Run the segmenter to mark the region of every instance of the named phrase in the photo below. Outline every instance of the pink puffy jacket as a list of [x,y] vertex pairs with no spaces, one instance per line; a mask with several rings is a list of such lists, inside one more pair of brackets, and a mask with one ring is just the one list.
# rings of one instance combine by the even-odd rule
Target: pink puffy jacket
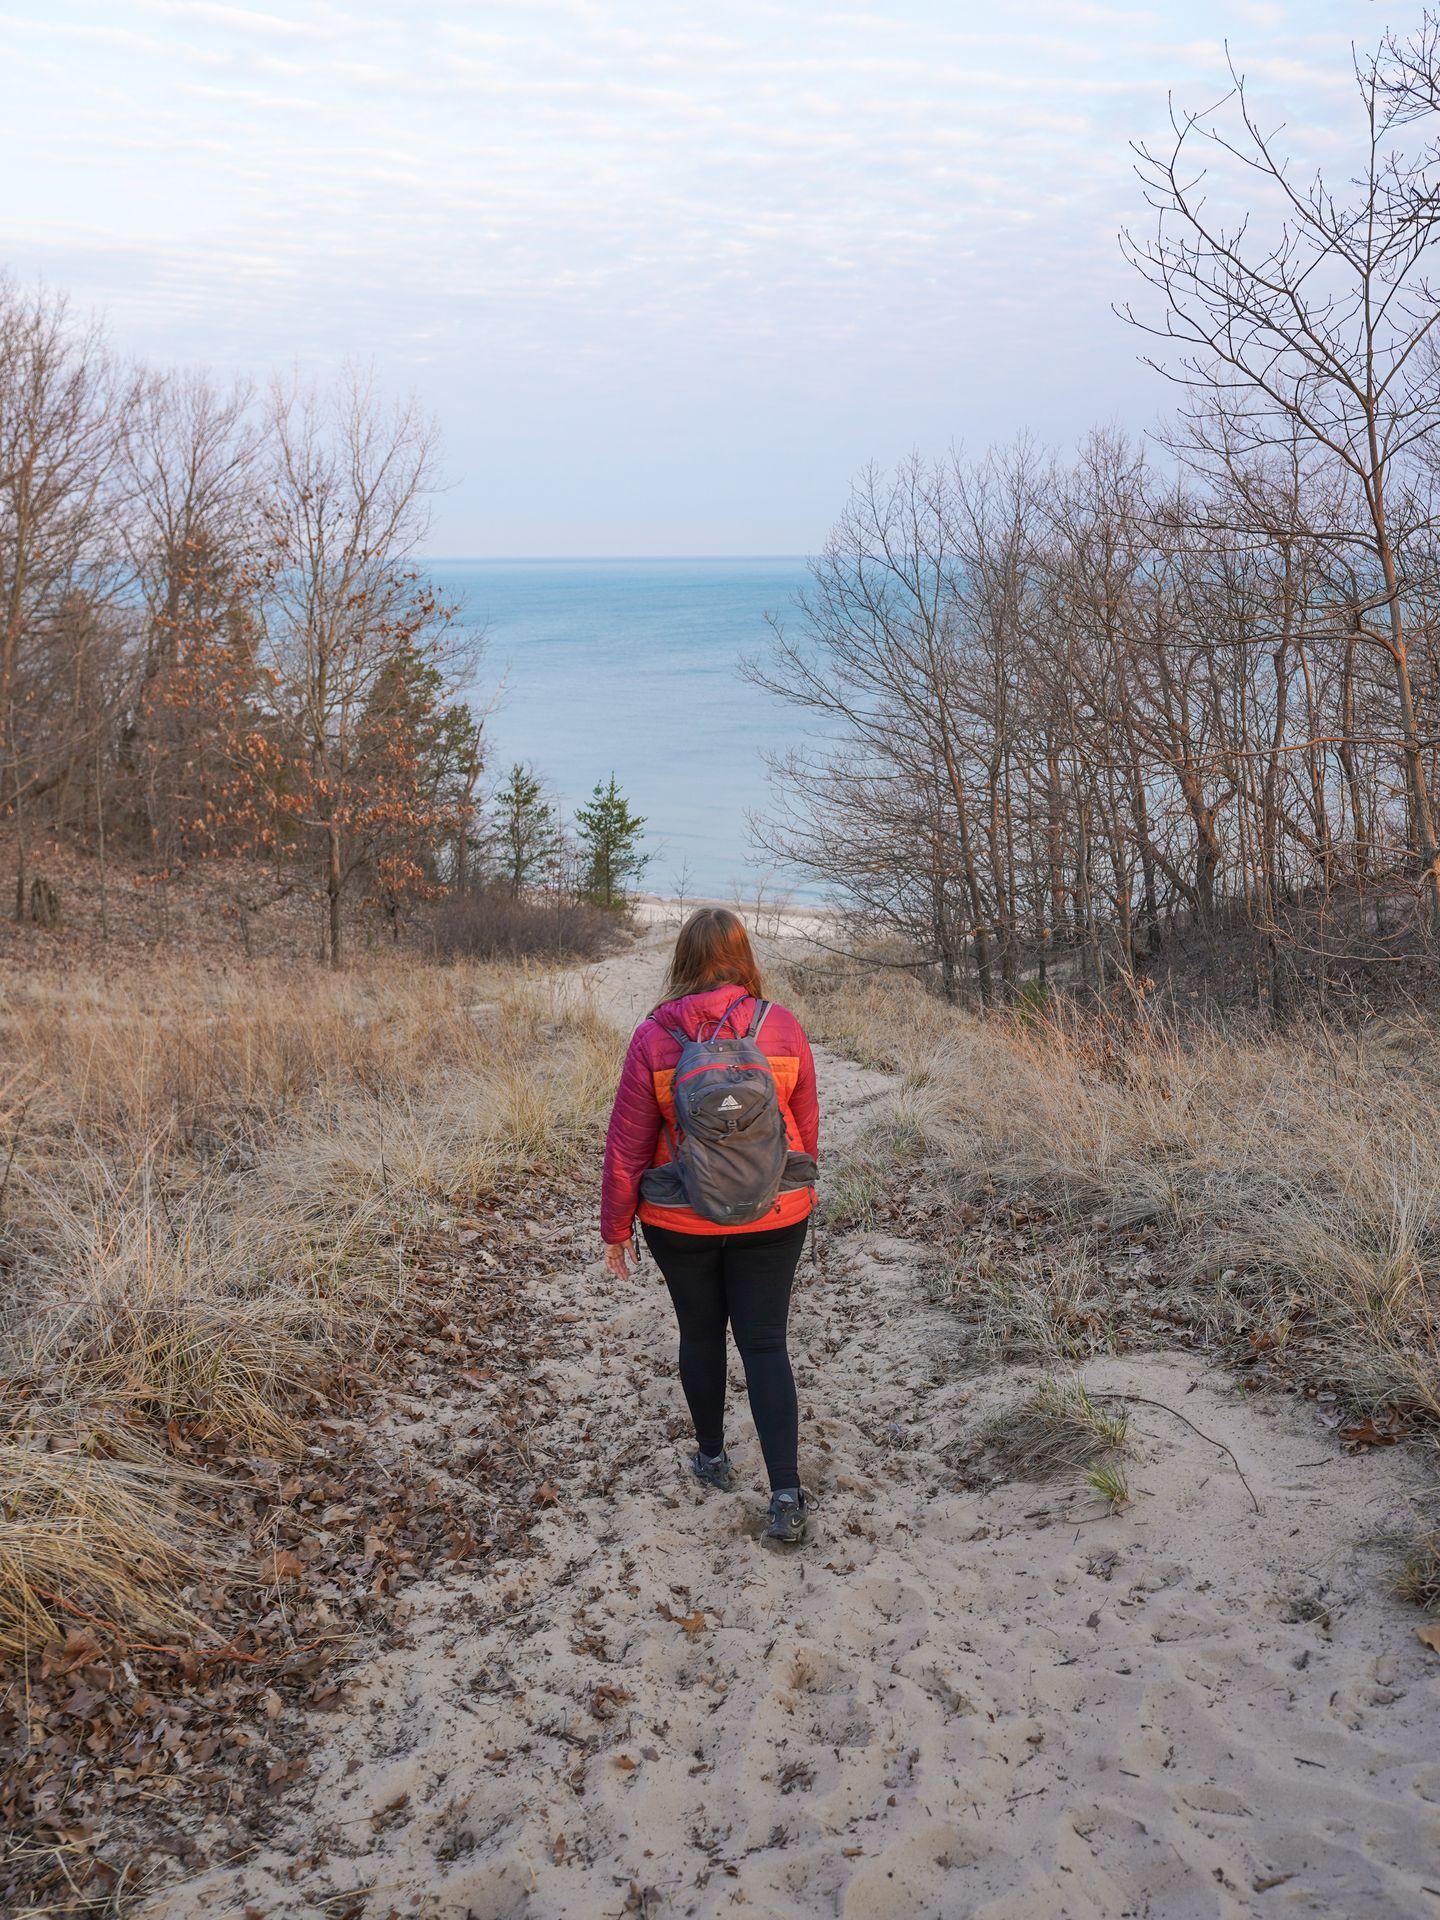
[[[686,1207],[660,1207],[639,1198],[640,1179],[647,1169],[670,1158],[662,1120],[674,1124],[671,1084],[681,1048],[667,1028],[677,1028],[692,1038],[715,1024],[735,1001],[739,988],[729,983],[661,1005],[634,1031],[624,1063],[607,1133],[602,1186],[601,1229],[604,1241],[614,1245],[628,1238],[634,1219],[688,1234],[711,1234],[772,1230],[805,1218],[814,1204],[813,1188],[783,1191],[770,1211],[746,1227],[719,1226]],[[818,1149],[819,1116],[814,1065],[809,1044],[796,1016],[775,1004],[761,1029],[760,1044],[773,1070],[791,1148],[816,1156]],[[755,1005],[748,997],[735,1018],[738,1031],[745,1032]]]

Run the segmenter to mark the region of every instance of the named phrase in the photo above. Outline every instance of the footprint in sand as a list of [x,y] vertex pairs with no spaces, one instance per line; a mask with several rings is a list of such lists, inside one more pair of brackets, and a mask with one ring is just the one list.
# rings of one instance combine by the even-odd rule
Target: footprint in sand
[[821,1649],[803,1646],[790,1656],[783,1684],[797,1694],[830,1694],[847,1689],[851,1681],[851,1671],[843,1661]]
[[875,1740],[878,1707],[871,1678],[861,1670],[820,1649],[802,1648],[793,1653],[779,1677],[769,1699],[818,1749],[867,1749]]
[[955,1821],[925,1822],[872,1854],[868,1845],[850,1877],[838,1909],[844,1920],[930,1920],[930,1916],[971,1915],[978,1870],[993,1850],[991,1840],[976,1826],[968,1830]]

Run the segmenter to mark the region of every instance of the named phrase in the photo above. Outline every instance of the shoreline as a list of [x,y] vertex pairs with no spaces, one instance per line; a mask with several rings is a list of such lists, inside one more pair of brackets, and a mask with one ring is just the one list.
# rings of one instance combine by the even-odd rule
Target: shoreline
[[655,893],[640,893],[632,897],[631,910],[636,923],[646,929],[671,926],[677,928],[690,913],[701,907],[726,907],[738,914],[753,937],[765,939],[813,939],[832,935],[847,916],[841,907],[819,903],[794,902],[781,895],[772,902],[763,899],[748,901],[715,896],[667,896]]

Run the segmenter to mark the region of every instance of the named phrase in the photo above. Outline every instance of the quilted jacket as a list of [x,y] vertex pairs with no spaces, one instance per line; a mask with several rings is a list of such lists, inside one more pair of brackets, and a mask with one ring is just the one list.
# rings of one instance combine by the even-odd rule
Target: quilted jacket
[[[772,1230],[804,1219],[814,1204],[813,1188],[783,1191],[770,1211],[745,1227],[716,1225],[687,1207],[661,1207],[639,1198],[639,1183],[646,1170],[671,1158],[662,1121],[675,1124],[670,1082],[682,1048],[667,1029],[676,1028],[693,1038],[713,1027],[742,991],[729,983],[661,1005],[636,1028],[625,1059],[607,1133],[602,1185],[601,1226],[603,1241],[614,1245],[627,1239],[636,1216],[650,1224],[690,1234],[736,1233]],[[771,1063],[791,1148],[815,1156],[818,1148],[819,1115],[814,1065],[809,1044],[796,1016],[774,1004],[761,1029],[759,1044]],[[730,1028],[745,1033],[755,1006],[747,995]]]

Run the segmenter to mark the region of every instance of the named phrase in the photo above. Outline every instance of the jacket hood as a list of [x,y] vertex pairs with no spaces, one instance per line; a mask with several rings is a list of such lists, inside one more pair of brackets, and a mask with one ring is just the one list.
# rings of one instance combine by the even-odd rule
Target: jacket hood
[[[748,1009],[754,1005],[751,997],[739,984],[727,983],[663,1003],[655,1008],[649,1018],[666,1028],[675,1027],[694,1039],[702,1027],[712,1027],[736,1001],[744,1001]],[[740,1029],[743,1034],[748,1017]]]

